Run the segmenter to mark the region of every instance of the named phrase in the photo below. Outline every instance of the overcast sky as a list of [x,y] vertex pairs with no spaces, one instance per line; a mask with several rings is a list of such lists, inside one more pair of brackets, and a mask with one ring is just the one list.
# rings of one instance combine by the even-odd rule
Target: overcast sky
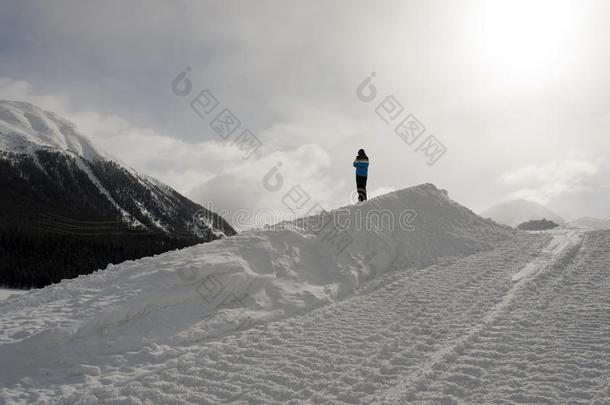
[[[191,1],[2,1],[0,8],[0,98],[29,101],[70,119],[100,147],[135,169],[164,181],[199,204],[211,204],[214,210],[281,211],[283,196],[297,185],[311,197],[304,208],[319,204],[327,209],[348,203],[354,187],[353,160],[358,148],[365,148],[370,158],[369,189],[373,195],[426,182],[447,190],[455,200],[478,212],[493,204],[518,197],[542,202],[568,219],[586,215],[610,217],[610,1],[523,0],[497,1]],[[210,128],[210,121],[227,107],[242,124],[225,140]],[[394,128],[411,113],[426,129],[411,145],[395,133]],[[219,105],[202,119],[189,104],[207,88]],[[262,144],[248,159],[235,141],[247,128]],[[191,90],[183,97],[172,92],[172,80],[188,67]],[[374,71],[372,100],[364,102],[372,87],[357,88]],[[431,136],[447,150],[442,156],[435,154]],[[278,178],[268,173],[277,165],[283,184],[270,187]]]

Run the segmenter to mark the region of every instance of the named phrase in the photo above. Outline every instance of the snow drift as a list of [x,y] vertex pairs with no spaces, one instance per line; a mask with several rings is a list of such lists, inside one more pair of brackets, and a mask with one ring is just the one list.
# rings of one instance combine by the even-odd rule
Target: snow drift
[[482,218],[448,198],[446,193],[430,183],[384,195],[361,204],[323,213],[297,221],[282,223],[270,228],[245,232],[236,236],[156,256],[109,266],[105,269],[0,302],[0,357],[15,366],[0,373],[0,383],[15,383],[25,362],[52,362],[47,356],[33,356],[34,353],[53,353],[67,362],[71,356],[91,356],[136,350],[146,344],[180,344],[193,342],[239,328],[249,328],[257,323],[279,318],[342,298],[364,286],[373,288],[380,275],[390,269],[399,268],[403,271],[432,264],[448,256],[462,256],[492,248],[498,241],[511,237],[516,231]]

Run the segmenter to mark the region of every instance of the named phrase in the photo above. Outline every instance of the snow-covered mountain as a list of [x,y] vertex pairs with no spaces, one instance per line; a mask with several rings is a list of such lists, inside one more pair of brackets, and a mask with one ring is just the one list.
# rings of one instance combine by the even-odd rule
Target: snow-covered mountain
[[492,206],[480,214],[484,217],[490,218],[499,223],[515,227],[524,222],[531,220],[546,219],[554,222],[560,225],[564,225],[566,223],[564,219],[546,207],[538,203],[532,201],[521,199],[517,199]]
[[596,230],[610,230],[610,219],[606,219],[590,217],[582,217],[575,220],[570,221],[570,225],[578,227],[588,228]]
[[60,152],[74,156],[78,156],[88,161],[105,160],[109,158],[96,150],[88,138],[77,132],[75,125],[51,112],[45,111],[29,103],[23,102],[0,100],[0,130],[2,135],[0,139],[0,150],[20,154],[27,154],[35,158],[37,151],[44,150],[52,152]]
[[[122,165],[108,155],[97,150],[87,138],[78,132],[73,124],[50,112],[45,111],[29,103],[0,100],[0,192],[4,197],[0,200],[0,230],[27,230],[30,234],[101,238],[111,235],[121,235],[132,238],[138,246],[124,257],[137,257],[136,251],[151,253],[199,242],[205,242],[236,233],[221,217],[186,198],[166,185]],[[149,252],[140,248],[147,246],[146,239],[156,238],[153,243],[162,243]],[[0,267],[1,283],[7,283],[6,271]],[[120,255],[112,258],[113,263],[120,259]],[[178,245],[171,241],[182,240]]]

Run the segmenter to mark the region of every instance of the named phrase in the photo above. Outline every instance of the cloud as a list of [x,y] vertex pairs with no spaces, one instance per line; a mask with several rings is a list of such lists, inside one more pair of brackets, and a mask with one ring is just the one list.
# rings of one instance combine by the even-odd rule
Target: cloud
[[[231,155],[231,151],[218,152],[223,147],[211,142],[204,142],[190,144],[166,134],[160,133],[152,129],[134,126],[124,118],[116,115],[103,114],[96,111],[79,109],[70,100],[68,96],[59,94],[39,94],[29,82],[4,77],[0,79],[0,98],[13,100],[26,101],[53,112],[75,123],[79,131],[91,139],[96,146],[120,161],[146,174],[156,177],[182,192],[189,189],[190,183],[196,178],[208,178],[212,173],[202,165],[197,165],[205,156],[207,161],[214,157]],[[233,155],[237,156],[237,151],[232,151]]]
[[607,162],[604,158],[590,156],[583,152],[573,151],[566,154],[563,158],[536,165],[529,165],[513,171],[502,174],[500,181],[513,190],[509,192],[509,198],[522,198],[538,202],[542,204],[547,204],[570,195],[591,191],[599,184],[598,174]]
[[[246,159],[242,150],[234,142],[220,141],[187,142],[149,128],[136,127],[120,116],[102,114],[96,111],[76,109],[66,96],[38,94],[29,83],[0,77],[0,98],[31,102],[46,110],[52,111],[74,122],[79,130],[105,152],[127,165],[143,173],[159,179],[197,202],[234,218],[235,225],[241,229],[288,218],[293,214],[282,200],[289,191],[298,186],[306,194],[309,208],[318,203],[326,209],[336,206],[337,201],[348,201],[345,182],[334,182],[328,170],[331,165],[330,154],[318,144],[306,143],[308,130],[297,125],[277,125],[260,135],[262,139],[285,139],[293,141],[284,145],[272,144],[265,145],[265,153],[256,154]],[[278,175],[283,178],[283,187],[277,190],[270,191],[264,187],[263,180],[266,173],[279,163]],[[239,216],[242,212],[248,212],[247,218]]]
[[[484,0],[456,2],[441,8],[434,2],[387,1],[382,8],[372,2],[341,0],[323,3],[303,1],[215,2],[138,2],[17,2],[0,15],[0,75],[12,78],[1,82],[6,98],[30,100],[71,120],[105,150],[136,169],[160,179],[186,195],[206,200],[218,193],[217,205],[255,209],[274,206],[278,198],[257,193],[255,185],[274,163],[265,157],[302,162],[301,170],[284,166],[285,176],[305,185],[332,207],[346,203],[354,185],[352,161],[356,151],[363,146],[371,158],[369,189],[385,191],[430,182],[448,190],[454,199],[478,211],[511,194],[556,204],[570,196],[571,210],[586,213],[610,205],[610,198],[600,193],[594,198],[585,190],[609,183],[606,171],[588,174],[597,161],[577,158],[564,168],[558,158],[575,149],[596,153],[610,149],[608,105],[608,41],[606,15],[610,5],[600,2],[577,6],[580,11],[570,15],[577,25],[561,59],[548,72],[535,63],[532,71],[545,75],[511,75],[514,59],[509,57],[508,73],[481,47],[480,24],[500,29],[508,42],[516,38],[509,27],[498,27],[482,13],[488,6]],[[178,98],[171,91],[170,82],[186,66],[193,67],[190,76],[195,91],[210,88],[223,106],[229,108],[264,142],[261,150],[246,163],[230,145],[222,142],[189,107],[188,97]],[[392,93],[408,113],[413,113],[449,150],[436,166],[430,168],[421,154],[401,141],[374,112],[379,100]],[[379,99],[363,104],[355,95],[356,86],[373,71]],[[311,159],[300,159],[304,145],[315,145],[320,153],[310,148]],[[503,61],[510,54],[494,46],[490,50]],[[522,5],[509,6],[511,13],[522,13]],[[558,22],[553,12],[548,23]],[[230,181],[240,185],[232,191]],[[240,181],[241,172],[250,182]]]
[[222,201],[226,219],[236,227],[242,229],[296,218],[314,210],[334,208],[336,201],[349,201],[349,195],[340,191],[346,188],[344,182],[337,184],[326,172],[330,164],[330,155],[318,145],[307,144],[290,151],[277,151],[258,159],[252,159],[223,170],[217,175],[204,182],[190,194],[195,200],[205,202],[204,206],[210,207],[213,211],[217,201]]

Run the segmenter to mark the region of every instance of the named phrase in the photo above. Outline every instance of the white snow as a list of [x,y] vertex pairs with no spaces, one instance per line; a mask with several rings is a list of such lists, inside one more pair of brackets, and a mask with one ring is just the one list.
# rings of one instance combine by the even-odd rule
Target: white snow
[[147,228],[142,223],[130,214],[116,202],[116,201],[102,184],[89,167],[86,162],[79,157],[76,157],[75,161],[80,170],[84,172],[99,191],[103,195],[107,198],[110,203],[120,212],[124,222],[131,227],[136,228]]
[[[606,371],[610,366],[609,284],[610,232],[586,233],[582,229],[560,228],[547,232],[517,232],[482,219],[449,199],[445,193],[428,184],[392,193],[324,216],[351,220],[344,231],[353,242],[338,252],[336,234],[310,228],[319,217],[283,224],[273,229],[248,231],[230,238],[123,264],[0,302],[0,360],[12,366],[0,369],[0,403],[128,403],[458,403],[585,403],[610,401]],[[418,215],[404,227],[375,226],[373,231],[357,225],[357,218],[388,211],[396,218],[408,208]]]
[[10,297],[20,295],[28,291],[26,290],[14,289],[10,289],[0,288],[0,301],[4,300]]
[[[542,267],[552,262],[557,256],[571,247],[576,246],[580,243],[584,231],[577,228],[556,228],[545,232],[553,236],[553,238],[545,248],[541,250],[540,255],[521,270],[512,276],[513,281],[517,281],[537,271]],[[543,233],[539,231],[534,231],[531,233]]]
[[79,156],[90,161],[108,159],[105,155],[97,150],[85,136],[77,132],[74,124],[59,117],[53,113],[43,110],[29,103],[23,102],[0,100],[0,150],[15,153],[26,153],[32,155],[35,150],[46,150],[61,151],[68,154]]
[[141,202],[137,201],[135,201],[135,203],[142,214],[148,218],[154,225],[156,228],[164,232],[168,233],[167,227],[158,219],[151,214]]
[[206,232],[201,229],[202,223],[205,227],[209,228],[214,235],[219,238],[227,236],[223,230],[215,226],[214,222],[209,218],[207,212],[200,211],[195,215],[193,217],[193,221],[188,224],[190,231],[194,234],[200,237],[204,237]]
[[491,325],[503,315],[515,299],[519,298],[519,292],[528,286],[528,282],[538,273],[550,268],[557,263],[564,261],[571,249],[579,247],[584,232],[577,230],[570,230],[560,229],[552,232],[552,239],[540,250],[540,254],[533,260],[529,262],[519,271],[510,278],[515,282],[509,289],[504,292],[500,300],[488,309],[475,327],[449,344],[439,347],[436,353],[432,354],[429,360],[415,371],[404,378],[396,385],[389,390],[380,398],[383,403],[393,402],[402,403],[406,400],[411,400],[415,399],[413,392],[418,391],[417,386],[423,380],[435,377],[435,371],[440,364],[453,361],[455,355],[460,353],[471,342],[479,337]]

